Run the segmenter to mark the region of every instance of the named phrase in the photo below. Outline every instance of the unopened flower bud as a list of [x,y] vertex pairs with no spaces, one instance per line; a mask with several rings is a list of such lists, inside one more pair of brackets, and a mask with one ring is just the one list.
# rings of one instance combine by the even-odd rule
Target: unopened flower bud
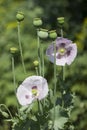
[[37,67],[39,63],[36,59],[33,63],[35,67]]
[[42,20],[39,18],[34,18],[33,23],[34,26],[39,27],[42,25]]
[[58,17],[57,20],[59,24],[64,24],[64,17]]
[[7,113],[3,111],[1,112],[4,117],[7,118],[9,117],[8,113]]
[[48,123],[48,128],[51,129],[53,124],[53,123],[50,119]]
[[10,50],[11,54],[14,54],[19,50],[15,47],[11,47]]
[[40,29],[38,32],[38,36],[42,39],[46,39],[48,36],[48,30],[44,29]]
[[57,37],[57,33],[56,30],[53,30],[49,31],[49,36],[51,39],[55,39]]
[[17,21],[20,22],[24,20],[24,14],[22,12],[18,12],[16,16]]

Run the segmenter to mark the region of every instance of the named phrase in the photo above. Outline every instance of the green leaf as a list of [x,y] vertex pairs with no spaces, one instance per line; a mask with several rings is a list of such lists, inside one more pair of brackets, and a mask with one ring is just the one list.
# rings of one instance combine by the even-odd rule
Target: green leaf
[[55,109],[55,117],[54,114],[54,109],[53,107],[50,111],[50,116],[51,120],[54,120],[54,126],[53,126],[55,130],[63,129],[65,123],[68,122],[68,115],[66,110],[60,106],[56,106]]
[[13,129],[16,130],[39,130],[39,126],[37,122],[33,120],[26,120],[26,121],[19,123],[16,125],[15,124],[15,128],[13,124]]

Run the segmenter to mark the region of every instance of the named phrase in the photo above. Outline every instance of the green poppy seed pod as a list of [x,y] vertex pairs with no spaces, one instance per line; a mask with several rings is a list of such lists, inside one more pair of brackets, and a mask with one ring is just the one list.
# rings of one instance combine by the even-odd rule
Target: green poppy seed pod
[[48,30],[44,29],[40,29],[38,32],[38,36],[42,39],[46,39],[48,36]]
[[64,24],[64,17],[58,17],[57,20],[59,24]]
[[22,12],[18,12],[16,16],[17,21],[20,22],[24,20],[24,14]]
[[39,63],[36,59],[33,63],[36,68],[39,64]]
[[49,37],[52,39],[56,39],[57,38],[57,34],[56,30],[53,30],[49,31]]
[[34,18],[33,23],[34,26],[39,27],[42,25],[42,20],[39,18]]
[[10,50],[11,54],[14,54],[19,50],[15,47],[11,47]]

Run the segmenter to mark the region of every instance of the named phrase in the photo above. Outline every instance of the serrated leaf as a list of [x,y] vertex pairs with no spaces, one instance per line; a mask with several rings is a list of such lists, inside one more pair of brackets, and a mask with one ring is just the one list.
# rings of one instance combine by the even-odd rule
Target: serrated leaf
[[55,109],[55,117],[54,114],[54,109],[53,107],[50,111],[50,117],[53,121],[54,119],[54,126],[53,126],[55,130],[63,129],[64,125],[68,120],[68,115],[66,110],[60,106],[56,106]]

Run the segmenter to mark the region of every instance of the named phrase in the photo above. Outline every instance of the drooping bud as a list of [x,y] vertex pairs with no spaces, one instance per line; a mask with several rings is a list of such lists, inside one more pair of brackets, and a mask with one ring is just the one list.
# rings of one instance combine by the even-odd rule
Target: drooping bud
[[33,23],[34,26],[39,27],[42,25],[42,20],[39,18],[34,18]]
[[24,20],[24,14],[22,12],[18,12],[16,16],[17,21],[20,22]]
[[57,34],[56,30],[53,30],[49,31],[49,37],[52,39],[56,39],[57,38]]
[[36,59],[33,63],[36,68],[39,64],[39,63]]
[[4,117],[7,118],[9,117],[8,113],[3,111],[1,112]]
[[48,36],[48,30],[44,29],[40,29],[38,32],[38,36],[42,39],[46,39]]
[[59,24],[64,24],[64,17],[58,17],[57,20]]
[[14,54],[19,50],[15,47],[11,47],[10,50],[11,54]]
[[52,120],[49,120],[48,123],[48,128],[51,129],[53,124]]

